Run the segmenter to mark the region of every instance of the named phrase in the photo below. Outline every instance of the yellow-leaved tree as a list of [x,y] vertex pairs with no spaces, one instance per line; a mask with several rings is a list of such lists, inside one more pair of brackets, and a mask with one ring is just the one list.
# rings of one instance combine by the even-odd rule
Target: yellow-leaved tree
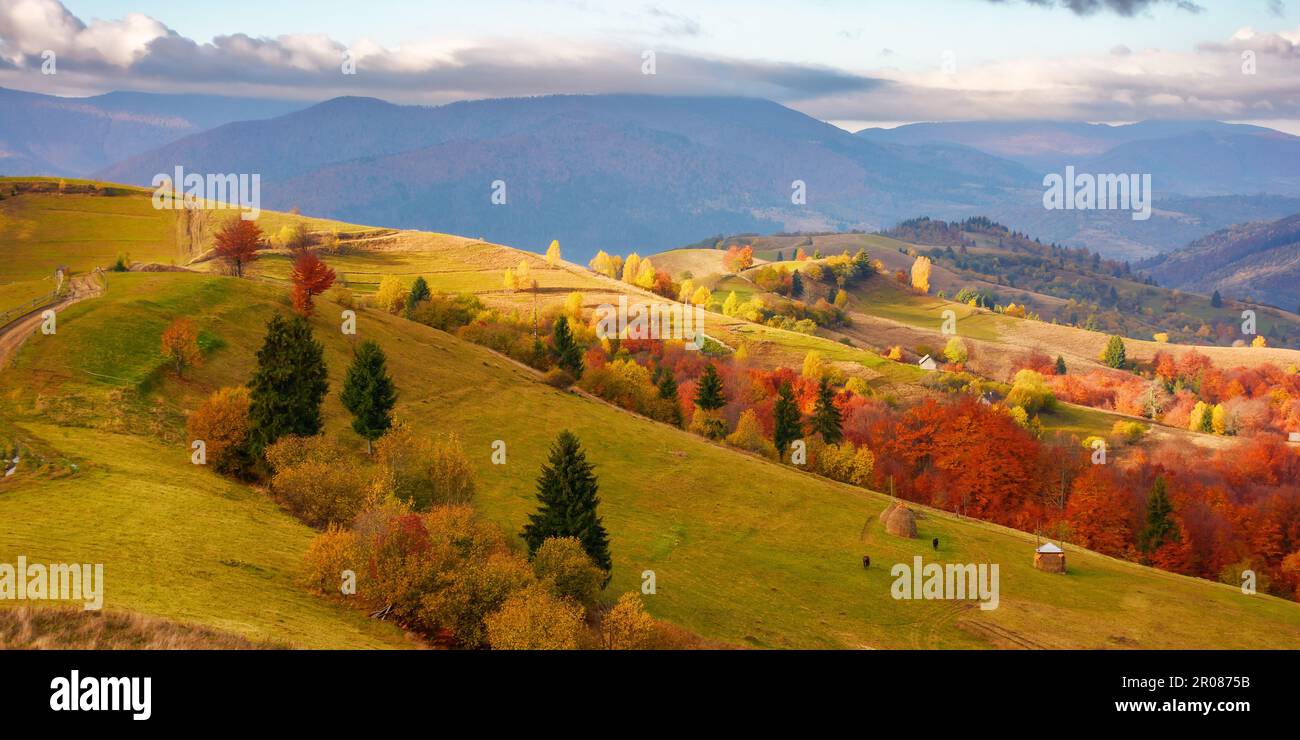
[[924,294],[929,292],[931,271],[932,267],[930,259],[924,256],[918,256],[915,261],[911,269],[911,285],[917,291]]
[[395,313],[401,310],[406,304],[408,289],[404,282],[398,277],[391,274],[381,279],[375,297],[377,306],[382,309],[391,313]]
[[546,252],[545,258],[548,264],[556,267],[561,261],[561,250],[558,240],[552,240]]

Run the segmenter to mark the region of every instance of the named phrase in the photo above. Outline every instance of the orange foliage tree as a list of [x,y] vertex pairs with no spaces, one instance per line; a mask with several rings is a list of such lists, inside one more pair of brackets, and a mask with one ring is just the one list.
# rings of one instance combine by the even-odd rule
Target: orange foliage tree
[[294,310],[306,318],[314,314],[313,297],[322,293],[332,286],[336,277],[335,272],[327,266],[312,252],[302,251],[295,259],[292,271],[293,290],[292,295]]
[[236,217],[225,224],[215,235],[215,250],[217,258],[225,264],[228,273],[237,277],[242,277],[247,266],[258,258],[257,251],[263,240],[263,233],[255,222]]
[[182,317],[174,320],[164,331],[161,339],[162,353],[174,367],[176,374],[181,377],[187,367],[202,367],[202,356],[197,340],[197,334],[191,321],[187,318]]

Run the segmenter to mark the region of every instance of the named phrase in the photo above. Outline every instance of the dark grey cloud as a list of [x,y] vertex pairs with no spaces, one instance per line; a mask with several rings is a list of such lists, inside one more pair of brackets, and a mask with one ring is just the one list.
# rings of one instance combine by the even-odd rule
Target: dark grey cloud
[[[1101,12],[1110,12],[1127,17],[1131,17],[1141,12],[1157,6],[1172,6],[1188,12],[1201,12],[1204,7],[1190,0],[1019,0],[1024,3],[1044,7],[1057,7],[1065,9],[1082,16],[1091,15]],[[1005,4],[1016,0],[982,0],[997,4]]]

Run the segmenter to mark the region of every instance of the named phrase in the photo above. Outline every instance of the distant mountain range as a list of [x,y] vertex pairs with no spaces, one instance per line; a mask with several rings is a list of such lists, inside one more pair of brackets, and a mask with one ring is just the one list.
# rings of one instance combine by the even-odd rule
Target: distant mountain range
[[1185,248],[1161,255],[1138,265],[1139,270],[1150,274],[1162,285],[1208,294],[1216,290],[1225,297],[1256,300],[1300,313],[1300,247],[1300,214],[1277,220],[1236,225],[1213,233],[1195,241]]
[[[1300,210],[1300,139],[1265,128],[1205,121],[1150,121],[1123,126],[1035,121],[919,124],[852,133],[762,99],[623,95],[557,96],[471,101],[437,107],[401,106],[370,98],[339,98],[296,110],[295,104],[223,98],[118,93],[76,101],[1,90],[0,133],[0,174],[80,175],[141,185],[180,166],[194,173],[260,173],[264,206],[372,224],[445,231],[538,249],[558,238],[571,258],[584,259],[598,250],[656,252],[718,233],[877,230],[920,215],[953,220],[985,215],[1046,240],[1094,249],[1111,258],[1137,260],[1168,251],[1230,224],[1282,218]],[[1044,210],[1042,177],[1068,164],[1087,172],[1151,172],[1156,207],[1149,221],[1133,221],[1128,212]],[[505,204],[492,203],[496,182],[504,183]]]
[[0,175],[86,176],[111,164],[191,134],[234,121],[277,116],[302,107],[303,103],[200,95],[179,95],[120,92],[85,98],[63,98],[0,88]]

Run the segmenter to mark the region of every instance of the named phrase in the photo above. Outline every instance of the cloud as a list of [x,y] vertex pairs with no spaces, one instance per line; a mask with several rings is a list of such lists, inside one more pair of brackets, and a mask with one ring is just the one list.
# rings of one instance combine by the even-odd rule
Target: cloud
[[[1126,17],[1130,17],[1155,6],[1170,5],[1182,10],[1195,13],[1201,12],[1204,8],[1191,0],[1021,0],[1028,4],[1045,7],[1057,7],[1069,10],[1077,15],[1085,16],[1107,11]],[[991,3],[1002,4],[1011,0],[984,0]],[[1272,0],[1273,3],[1281,0]]]
[[[294,34],[270,38],[237,33],[198,43],[143,15],[86,24],[55,0],[13,0],[0,6],[0,85],[64,94],[95,93],[122,89],[320,100],[341,95],[373,96],[400,103],[440,104],[464,99],[566,93],[631,93],[752,96],[772,99],[824,120],[894,121],[1035,118],[1106,121],[1152,118],[1205,118],[1255,120],[1300,120],[1300,33],[1266,33],[1247,28],[1181,52],[1119,46],[1088,55],[1012,57],[962,63],[945,72],[937,58],[931,67],[894,68],[894,52],[873,54],[875,69],[851,71],[816,65],[747,60],[656,46],[656,75],[642,75],[644,39],[620,43],[592,43],[552,37],[448,39],[427,38],[391,49],[365,39],[349,47],[323,34]],[[58,76],[40,75],[40,52],[46,48],[59,54]],[[357,75],[343,75],[344,54],[356,60]],[[678,15],[654,15],[652,7],[642,15],[677,23]]]

